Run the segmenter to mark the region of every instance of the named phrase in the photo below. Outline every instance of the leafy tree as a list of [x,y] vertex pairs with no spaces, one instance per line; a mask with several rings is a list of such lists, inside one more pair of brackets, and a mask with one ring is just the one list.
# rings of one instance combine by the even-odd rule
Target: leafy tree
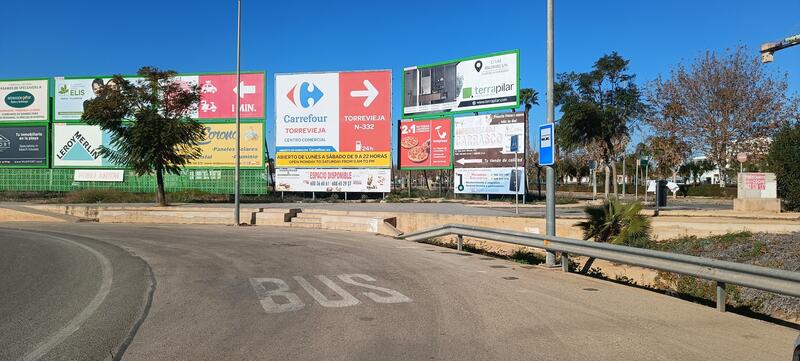
[[[530,146],[530,128],[529,124],[530,122],[529,115],[531,108],[535,105],[539,105],[538,100],[538,92],[531,88],[522,88],[519,93],[520,101],[524,106],[525,121],[524,128],[524,133],[525,137],[524,142],[525,152],[524,159],[532,159],[532,150]],[[526,184],[527,182],[526,193],[530,188],[530,177],[526,177]],[[527,164],[526,162],[526,175],[529,173],[527,169],[530,169],[530,165],[533,165],[534,163]],[[538,174],[540,166],[538,164],[538,156],[536,165]],[[539,186],[539,197],[541,197],[540,184]]]
[[[641,214],[642,206],[639,202],[625,204],[618,200],[610,199],[600,206],[590,206],[585,208],[588,219],[575,225],[583,230],[583,236],[584,240],[622,245],[638,246],[649,241],[651,227],[649,218]],[[587,272],[595,259],[591,257],[584,266],[582,272]]]
[[[629,61],[614,52],[598,59],[589,73],[564,73],[559,75],[559,80],[555,90],[555,99],[563,114],[558,129],[561,144],[568,150],[584,147],[593,147],[597,149],[605,170],[605,194],[608,199],[610,183],[610,167],[616,173],[615,162],[629,140],[629,131],[633,122],[644,110],[639,89],[634,82],[635,76],[628,71]],[[617,191],[616,177],[613,177],[615,196]]]
[[201,96],[196,85],[189,85],[179,82],[175,77],[177,73],[169,70],[164,71],[153,67],[143,67],[138,72],[138,80],[128,80],[119,75],[113,76],[115,86],[104,85],[96,98],[87,102],[82,118],[87,124],[98,125],[112,134],[111,147],[102,147],[100,152],[114,163],[121,164],[134,170],[138,176],[155,173],[157,184],[157,204],[167,205],[164,187],[163,173],[179,174],[182,168],[190,161],[200,157],[201,151],[198,145],[204,138],[205,129],[202,124],[189,116],[196,108]]
[[[671,71],[668,79],[658,78],[650,84],[646,97],[650,107],[645,120],[658,133],[676,136],[685,141],[695,150],[703,152],[720,170],[722,176],[726,167],[730,165],[737,152],[762,153],[768,143],[767,139],[775,134],[777,130],[800,116],[800,98],[787,96],[788,84],[786,75],[779,77],[767,72],[757,56],[752,56],[741,46],[733,52],[720,56],[713,52],[708,52],[687,66],[680,64]],[[719,185],[724,188],[725,182],[723,178]]]
[[800,125],[795,125],[792,127],[787,127],[780,131],[772,143],[767,157],[769,164],[771,170],[776,174],[778,191],[779,197],[783,198],[785,206],[791,210],[800,210]]
[[646,140],[650,145],[650,149],[653,153],[653,157],[658,167],[664,170],[671,172],[673,181],[677,182],[677,176],[680,166],[684,164],[692,152],[688,144],[674,136],[651,136]]

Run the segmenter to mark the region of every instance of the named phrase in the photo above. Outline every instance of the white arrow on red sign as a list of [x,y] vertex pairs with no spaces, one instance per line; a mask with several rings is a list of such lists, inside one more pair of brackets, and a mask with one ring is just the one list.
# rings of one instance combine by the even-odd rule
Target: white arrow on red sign
[[364,80],[363,84],[366,88],[366,90],[354,90],[350,92],[351,97],[365,97],[364,104],[363,102],[364,107],[369,107],[371,104],[379,94],[378,90],[374,86],[369,80]]
[[[241,81],[239,87],[235,87],[233,88],[233,92],[238,95],[242,98],[249,94],[255,94],[256,92],[256,87],[255,85],[251,85],[247,86],[244,81]],[[238,88],[241,87],[242,91],[241,95],[238,92]]]
[[481,163],[484,161],[481,159],[470,159],[462,158],[457,160],[456,161],[456,162],[462,165],[466,164]]

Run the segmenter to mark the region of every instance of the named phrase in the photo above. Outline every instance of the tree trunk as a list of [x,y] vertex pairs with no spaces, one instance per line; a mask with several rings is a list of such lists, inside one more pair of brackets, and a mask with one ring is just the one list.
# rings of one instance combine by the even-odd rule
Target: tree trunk
[[430,185],[427,174],[427,170],[423,170],[423,176],[426,187],[429,192],[431,190]]
[[[673,182],[677,184],[677,170],[673,170]],[[677,199],[677,191],[675,192],[673,192],[673,199]]]
[[613,194],[615,199],[619,198],[618,186],[617,173],[616,163],[615,161],[611,161],[612,173],[612,178]]
[[160,206],[165,206],[167,205],[164,187],[163,171],[161,167],[157,167],[156,170],[157,192],[157,204]]
[[541,167],[537,167],[537,186],[538,198],[542,199],[541,198],[542,196],[541,189]]
[[530,190],[530,177],[528,177],[528,170],[530,166],[529,162],[530,158],[529,154],[530,148],[529,120],[529,110],[526,109],[524,115],[524,145],[523,170],[523,174],[525,174],[525,185],[526,183],[525,192],[525,196],[527,200],[528,191]]

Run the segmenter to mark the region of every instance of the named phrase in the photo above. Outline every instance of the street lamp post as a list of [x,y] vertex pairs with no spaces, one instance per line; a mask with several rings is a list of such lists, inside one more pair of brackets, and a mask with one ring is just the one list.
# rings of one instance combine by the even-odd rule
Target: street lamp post
[[235,226],[240,226],[240,151],[241,147],[240,126],[241,78],[240,66],[241,44],[241,0],[237,0],[237,28],[236,81],[236,109],[235,113],[236,129],[235,171],[235,193],[234,197],[235,207],[234,222],[235,220]]
[[[547,102],[547,123],[554,123],[554,0],[548,0],[547,3]],[[555,175],[553,166],[546,166],[546,236],[556,236],[555,219]],[[555,267],[555,253],[547,250],[546,255],[546,266]],[[561,261],[563,270],[568,270],[568,261],[566,253],[562,253]]]

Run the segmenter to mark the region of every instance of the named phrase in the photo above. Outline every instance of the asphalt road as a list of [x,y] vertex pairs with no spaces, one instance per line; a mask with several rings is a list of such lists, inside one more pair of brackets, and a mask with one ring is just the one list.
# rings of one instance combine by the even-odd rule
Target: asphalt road
[[115,246],[78,236],[65,236],[42,231],[31,232],[0,227],[0,321],[0,360],[94,360],[111,359],[123,350],[137,322],[143,319],[151,277],[144,261]]
[[[151,309],[125,354],[124,360],[641,360],[789,360],[798,331],[653,293],[604,281],[431,246],[358,233],[259,227],[191,226],[146,226],[91,224],[61,224],[46,227],[61,234],[95,238],[135,252],[151,265],[157,284]],[[62,306],[42,303],[42,313],[60,314]],[[65,246],[51,242],[40,246],[60,254]],[[84,259],[85,267],[95,267],[80,250],[66,250]],[[97,284],[96,271],[75,270],[78,274],[93,274],[91,283]],[[18,287],[34,281],[18,277]],[[3,344],[19,345],[2,334]],[[36,333],[42,338],[57,326]],[[30,349],[16,345],[15,355]],[[87,298],[76,297],[73,303],[84,304]],[[2,308],[2,316],[12,307],[34,307],[19,305]],[[117,273],[117,260],[109,258]],[[36,274],[47,271],[31,269]]]

